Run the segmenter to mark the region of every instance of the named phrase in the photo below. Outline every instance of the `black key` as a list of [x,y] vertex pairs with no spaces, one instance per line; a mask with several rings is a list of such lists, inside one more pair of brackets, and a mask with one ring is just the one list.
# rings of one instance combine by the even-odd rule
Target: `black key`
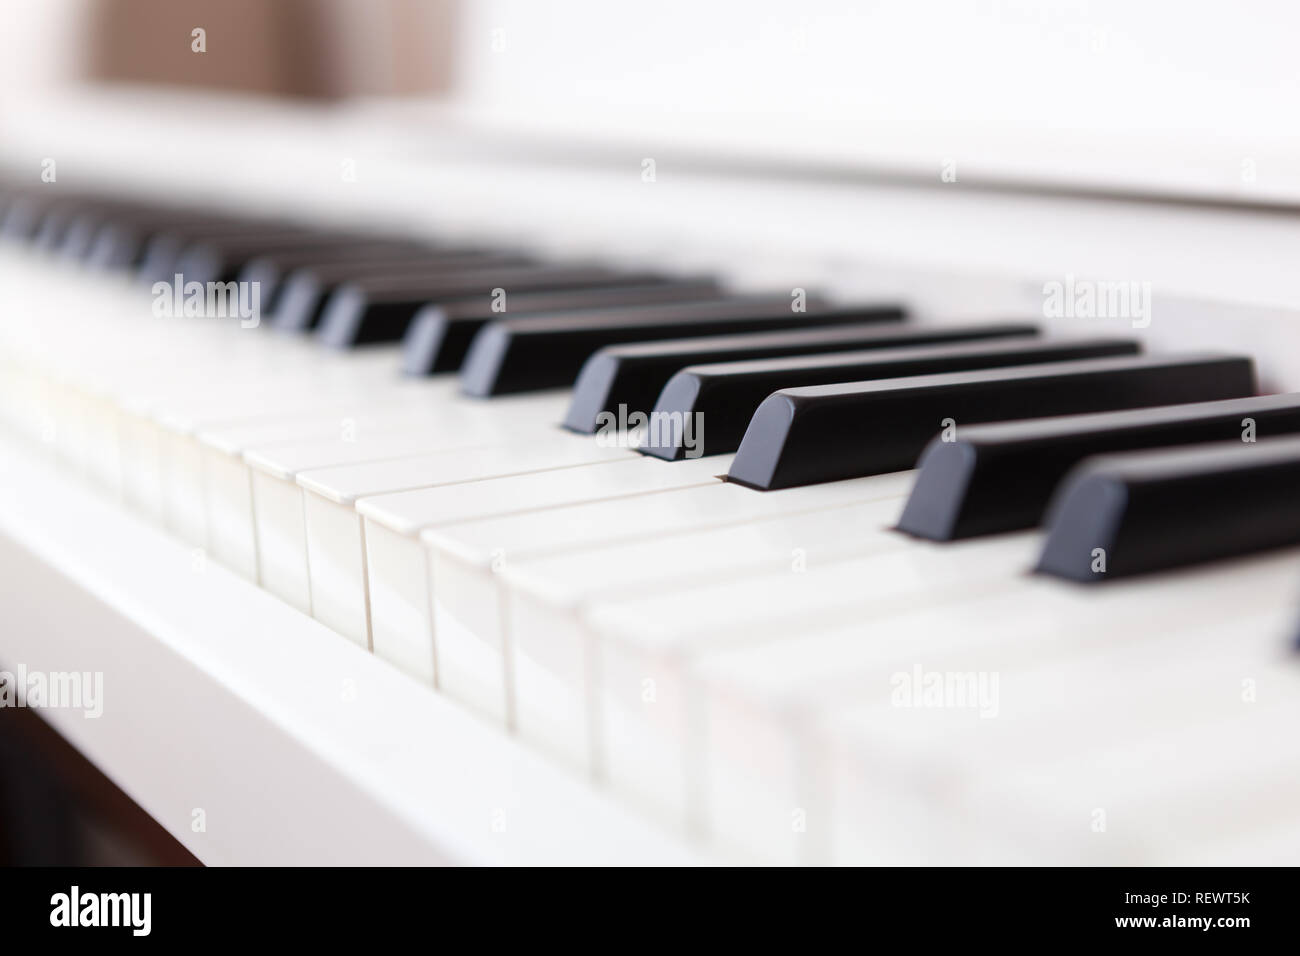
[[225,238],[213,238],[186,243],[177,255],[172,271],[182,276],[184,282],[201,282],[234,281],[245,264],[252,259],[265,253],[283,250],[315,249],[327,254],[332,251],[355,246],[358,241],[357,237],[320,232],[291,230],[263,235],[242,235]]
[[1102,456],[1086,460],[1065,479],[1049,510],[1046,535],[1037,571],[1080,582],[1091,583],[1300,544],[1300,508],[1295,507],[1300,483],[1300,438],[1281,438],[1252,443],[1238,441]]
[[933,540],[949,540],[1032,527],[1040,522],[1056,485],[1073,466],[1091,455],[1236,439],[1248,434],[1262,438],[1300,432],[1300,393],[973,426],[957,429],[955,441],[933,440],[920,459],[918,476],[899,522],[901,531]]
[[485,250],[475,253],[467,253],[454,263],[436,254],[408,259],[399,257],[389,260],[378,259],[366,261],[321,263],[295,269],[284,281],[272,321],[276,332],[292,334],[310,331],[318,328],[326,306],[337,291],[347,284],[357,282],[414,283],[418,285],[426,282],[432,273],[438,272],[443,279],[448,271],[504,266],[513,261],[520,267],[541,265],[528,260],[523,254]]
[[314,234],[299,226],[283,223],[255,223],[234,221],[226,223],[213,223],[196,226],[181,225],[152,230],[144,242],[140,259],[139,276],[144,282],[173,281],[183,252],[196,242],[210,240],[237,242],[242,240],[269,239],[273,237],[310,242]]
[[120,218],[115,218],[98,226],[95,230],[84,259],[86,264],[95,268],[118,270],[129,269],[141,275],[146,246],[151,231],[137,221]]
[[63,257],[78,261],[87,259],[93,246],[96,236],[105,225],[108,213],[98,210],[89,212],[83,212],[74,217],[60,243],[58,249],[58,254]]
[[597,430],[600,413],[618,414],[621,405],[628,413],[651,411],[662,389],[674,374],[690,365],[864,349],[895,348],[945,342],[1037,335],[1039,329],[1035,325],[1007,323],[986,325],[899,327],[865,324],[813,328],[795,331],[667,340],[605,347],[589,357],[576,378],[573,398],[563,425],[572,430],[588,434]]
[[4,218],[0,225],[0,238],[18,241],[31,241],[49,206],[49,201],[30,194],[16,196],[6,209]]
[[28,235],[32,248],[40,251],[52,253],[60,251],[68,234],[76,223],[87,216],[103,216],[121,205],[108,200],[72,193],[61,190],[52,196],[35,193],[27,194],[38,206],[35,222]]
[[[229,218],[183,209],[168,208],[131,210],[113,215],[97,226],[85,257],[85,263],[96,268],[115,269],[130,269],[143,276],[145,271],[144,264],[151,239],[156,235],[178,227],[192,229],[199,223],[206,223],[215,228],[226,228],[234,224]],[[178,253],[179,248],[173,248],[173,254]]]
[[817,325],[837,325],[875,321],[897,321],[903,318],[903,309],[892,305],[831,306],[819,301],[809,301],[807,312],[792,312],[789,296],[777,295],[729,299],[713,302],[612,310],[600,313],[529,320],[504,320],[487,325],[474,339],[461,371],[462,392],[480,397],[570,385],[588,357],[598,349],[610,344],[776,330]]
[[[199,215],[191,211],[183,212],[177,209],[150,206],[137,202],[113,200],[98,200],[86,207],[79,208],[58,244],[57,251],[60,256],[79,261],[89,262],[99,236],[114,225],[126,222],[179,222],[183,216],[193,221]],[[96,265],[105,264],[97,260]]]
[[661,276],[648,272],[629,273],[596,266],[574,265],[530,265],[519,267],[478,268],[424,276],[392,278],[378,277],[345,284],[336,289],[324,306],[316,335],[321,344],[336,348],[401,340],[415,314],[427,304],[489,294],[496,288],[518,293],[548,289],[576,289],[609,286],[641,285],[663,280]]
[[122,269],[139,269],[145,238],[141,231],[133,225],[119,220],[112,220],[96,227],[84,258],[85,264],[94,268],[115,270]]
[[32,248],[44,252],[55,252],[60,246],[78,214],[85,211],[84,204],[68,200],[50,204],[40,219],[31,240]]
[[345,279],[372,272],[379,274],[395,274],[416,269],[424,262],[474,261],[489,252],[483,249],[441,248],[410,241],[393,239],[367,239],[342,248],[285,250],[262,254],[248,260],[238,275],[239,282],[258,282],[271,312],[279,294],[291,276],[301,270],[308,272],[313,269],[336,269]]
[[724,296],[714,279],[698,278],[666,281],[650,285],[524,293],[506,298],[506,312],[494,307],[496,297],[486,294],[422,308],[408,327],[402,346],[402,369],[405,374],[418,376],[459,370],[472,339],[485,324],[504,318],[528,318],[612,307],[715,300]]
[[83,259],[91,248],[96,234],[108,222],[125,217],[140,219],[159,215],[159,210],[126,200],[95,198],[69,198],[52,205],[40,225],[33,241],[34,246],[67,258]]
[[[437,264],[437,255],[403,256],[352,261],[319,262],[296,268],[284,279],[275,299],[275,309],[270,321],[276,332],[291,334],[303,333],[317,328],[326,304],[337,290],[348,283],[381,278],[419,282],[424,281]],[[479,259],[470,254],[467,262],[459,263],[457,267],[471,267]],[[492,264],[494,253],[486,251],[476,255]]]
[[[654,407],[651,419],[666,423],[692,421],[699,423],[693,431],[695,454],[723,454],[737,449],[755,410],[766,397],[781,388],[937,374],[980,368],[1003,367],[1136,354],[1141,350],[1134,339],[1086,339],[1061,341],[1031,339],[932,345],[914,348],[874,350],[696,366],[683,369],[670,379]],[[668,461],[685,456],[682,428],[652,428],[640,451]]]
[[1219,354],[1195,354],[1182,356],[1144,356],[1087,360],[1007,369],[989,369],[907,378],[785,389],[767,397],[755,412],[731,467],[728,478],[751,487],[768,490],[909,469],[930,440],[951,420],[958,429],[965,424],[1251,396],[1255,391],[1254,367],[1250,358]]
[[21,203],[24,195],[15,189],[6,191],[0,198],[0,241],[7,239],[17,239],[19,230],[16,223],[13,231],[15,235],[10,235],[7,223],[10,210]]
[[2,229],[5,236],[28,243],[30,248],[47,251],[52,248],[51,238],[65,229],[73,209],[78,203],[77,197],[50,185],[46,191],[31,190],[16,199],[6,216]]
[[305,236],[290,234],[243,237],[232,239],[212,239],[191,243],[178,258],[174,269],[188,281],[235,281],[249,262],[264,256],[273,256],[277,253],[306,254],[314,253],[318,262],[389,261],[364,254],[366,247],[375,245],[388,250],[390,259],[399,260],[404,256],[416,263],[426,260],[439,263],[456,259],[467,261],[485,259],[491,263],[528,261],[518,254],[493,253],[490,258],[480,250],[468,256],[440,253],[428,247],[423,248],[393,240],[373,240],[351,235],[322,233]]
[[29,185],[20,187],[16,185],[6,190],[4,196],[0,198],[0,239],[8,239],[16,241],[29,241],[34,233],[44,212],[56,198],[50,189],[42,190]]

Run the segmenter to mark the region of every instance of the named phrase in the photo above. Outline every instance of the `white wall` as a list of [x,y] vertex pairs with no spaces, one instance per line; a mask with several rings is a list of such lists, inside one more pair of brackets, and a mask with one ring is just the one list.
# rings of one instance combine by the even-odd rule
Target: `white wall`
[[1192,187],[1222,194],[1300,196],[1300,73],[1294,47],[1300,32],[1300,6],[1287,0],[836,0],[663,0],[635,5],[604,0],[469,0],[463,20],[465,96],[508,123],[645,141],[661,149],[700,143],[850,163],[898,164],[937,175],[945,160],[957,160],[958,170],[1063,179],[1101,177],[1158,189]]
[[77,28],[91,0],[0,0],[0,106],[7,100],[24,98],[49,91],[74,79],[81,65],[82,36]]

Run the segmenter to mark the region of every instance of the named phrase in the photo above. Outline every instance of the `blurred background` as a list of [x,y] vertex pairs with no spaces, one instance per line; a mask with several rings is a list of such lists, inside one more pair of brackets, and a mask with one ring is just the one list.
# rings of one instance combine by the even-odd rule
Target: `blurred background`
[[[476,124],[590,140],[685,145],[731,157],[785,157],[807,163],[931,175],[944,159],[960,158],[964,176],[1129,187],[1259,200],[1300,200],[1300,136],[1294,110],[1300,85],[1292,50],[1300,9],[1284,0],[1145,0],[665,0],[637,7],[586,0],[9,0],[0,37],[0,113],[77,84],[127,83],[328,101],[391,98],[453,105]],[[206,52],[192,52],[192,30],[206,30]]]

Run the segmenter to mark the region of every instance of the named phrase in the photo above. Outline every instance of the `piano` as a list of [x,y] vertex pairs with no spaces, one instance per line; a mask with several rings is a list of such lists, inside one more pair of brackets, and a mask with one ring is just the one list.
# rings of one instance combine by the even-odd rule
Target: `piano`
[[336,111],[129,90],[68,97],[21,116],[0,148],[0,465],[1,666],[100,687],[96,706],[44,706],[41,716],[204,864],[980,864],[1259,865],[1300,861],[1300,797],[1289,730],[1300,716],[1300,510],[1300,364],[1291,273],[1297,207],[1266,197],[1162,196],[1097,177],[1085,188],[832,170],[795,159],[732,166],[697,151],[551,140],[521,125],[466,121],[466,111],[377,104]]

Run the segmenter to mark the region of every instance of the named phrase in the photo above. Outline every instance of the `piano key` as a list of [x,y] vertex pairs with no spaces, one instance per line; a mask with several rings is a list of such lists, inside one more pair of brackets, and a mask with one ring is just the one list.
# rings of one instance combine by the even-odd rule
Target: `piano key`
[[[152,328],[139,330],[146,333],[138,337],[123,334],[127,329],[111,329],[111,336],[99,341],[91,334],[64,335],[58,339],[57,352],[60,359],[78,359],[85,367],[55,371],[61,390],[70,395],[77,395],[78,403],[94,409],[97,433],[94,437],[99,468],[106,463],[102,451],[105,442],[118,444],[111,381],[118,378],[117,387],[120,393],[130,392],[135,384],[164,371],[163,366],[149,363],[152,352],[166,349],[169,331],[148,318],[143,318]],[[123,286],[99,287],[94,296],[78,306],[91,321],[85,331],[93,334],[97,322],[111,325],[115,304],[119,298],[135,313],[131,319],[139,319],[139,294]],[[190,375],[191,388],[194,372],[202,369],[199,364],[180,369],[167,369],[177,376]],[[211,376],[219,378],[220,370],[214,369]],[[60,448],[68,448],[68,443],[58,442]],[[112,419],[107,419],[104,412],[112,412]],[[65,292],[69,283],[65,280]]]
[[1040,522],[1054,488],[1069,469],[1090,455],[1239,438],[1247,432],[1266,438],[1300,431],[1300,394],[1286,394],[1094,414],[971,426],[958,429],[955,442],[933,440],[920,459],[917,482],[898,525],[901,531],[939,541],[1031,527]]
[[1047,533],[1037,571],[1085,583],[1151,572],[1300,543],[1300,513],[1294,506],[1296,481],[1300,479],[1300,439],[1286,437],[1250,443],[1241,440],[1151,451],[1126,452],[1087,459],[1063,480],[1046,516]]
[[497,288],[512,292],[642,285],[662,281],[661,275],[645,272],[623,272],[599,266],[538,264],[531,265],[472,268],[433,275],[389,278],[377,277],[348,282],[335,289],[324,304],[315,334],[320,343],[333,348],[345,348],[377,342],[400,341],[416,312],[428,304],[492,293]]
[[399,428],[410,426],[411,418],[388,414],[356,416],[341,410],[330,418],[320,413],[241,425],[220,425],[204,427],[193,436],[197,451],[200,480],[202,545],[215,560],[255,583],[258,577],[251,500],[249,494],[250,473],[241,456],[245,448],[296,441],[321,441],[340,436],[353,427],[361,435],[381,434],[390,429],[395,417]]
[[70,214],[64,230],[53,247],[59,256],[76,261],[85,260],[93,246],[96,237],[109,223],[127,218],[162,217],[168,213],[163,208],[126,200],[110,200],[102,198],[95,198],[89,201],[70,204]]
[[[691,810],[685,783],[706,779],[700,753],[691,749],[703,729],[686,718],[707,706],[700,675],[717,677],[728,660],[722,698],[763,704],[778,733],[806,730],[794,691],[803,694],[805,710],[860,699],[868,677],[892,674],[920,660],[930,667],[961,670],[972,665],[968,655],[984,647],[1004,647],[1008,656],[1028,662],[1060,652],[1060,635],[1078,635],[1072,647],[1086,649],[1108,639],[1122,644],[1125,637],[1197,620],[1224,603],[1204,574],[1163,581],[1154,591],[1108,589],[1100,610],[1083,595],[1018,573],[1036,547],[1035,535],[1017,535],[938,546],[924,543],[797,574],[791,573],[595,605],[584,617],[604,695],[597,711],[612,782],[645,796],[656,795],[665,809],[684,814]],[[1292,595],[1277,586],[1294,572],[1278,559],[1268,576],[1253,568],[1221,570],[1212,578],[1229,600]],[[754,731],[751,749],[778,755],[811,752],[809,747],[781,748],[766,731]],[[658,702],[653,709],[642,704],[643,681],[653,680]],[[800,804],[783,791],[785,820]],[[736,674],[751,674],[751,690],[737,684]],[[961,557],[939,560],[951,548],[965,551]],[[760,789],[772,781],[752,781]]]
[[562,442],[520,448],[518,439],[497,445],[480,445],[395,459],[355,463],[302,471],[296,477],[302,493],[311,615],[367,649],[372,646],[370,622],[366,601],[363,527],[354,504],[359,497],[532,474],[567,471],[608,460],[629,459],[632,452],[566,436]]
[[58,255],[76,261],[84,261],[90,256],[96,237],[106,224],[106,219],[110,214],[101,210],[82,212],[74,216],[58,247]]
[[240,281],[261,283],[269,312],[274,312],[278,297],[298,269],[310,274],[315,269],[318,282],[329,272],[345,279],[368,273],[395,274],[414,270],[426,263],[472,262],[488,255],[490,262],[501,261],[507,254],[469,247],[445,248],[415,242],[389,239],[363,239],[346,247],[325,249],[311,248],[263,253],[247,260],[238,277]]
[[51,204],[41,217],[31,238],[31,248],[42,252],[53,253],[57,251],[75,220],[77,213],[85,208],[85,204],[74,200],[67,200]]
[[[1083,816],[1104,806],[1110,834],[1147,830],[1147,837],[1098,846],[1089,827],[1071,857],[1098,863],[1139,862],[1116,856],[1137,848],[1149,854],[1158,818],[1130,804],[1123,813],[1114,793],[1102,799],[1097,787],[1105,781],[1106,758],[1139,742],[1168,744],[1173,735],[1243,718],[1268,724],[1264,714],[1300,689],[1296,673],[1281,665],[1276,652],[1277,625],[1285,616],[1285,601],[1230,611],[1208,599],[1212,589],[1196,601],[1198,616],[1180,615],[1176,634],[1160,626],[1137,632],[1129,621],[1093,614],[1089,627],[1031,636],[1012,618],[1018,641],[998,642],[976,628],[972,647],[933,657],[899,657],[854,674],[858,693],[850,698],[844,680],[836,681],[837,706],[819,708],[828,741],[822,750],[841,749],[848,783],[862,795],[873,792],[891,800],[904,799],[905,781],[927,778],[936,784],[913,809],[921,832],[937,836],[928,849],[931,862],[971,862],[977,858],[1026,861],[1043,857],[1038,827],[1060,825],[1062,816],[1080,815],[1075,800],[1085,791],[1091,798]],[[987,840],[973,840],[954,825],[972,793],[1037,774],[1064,755],[1090,767],[1085,785],[1072,772],[1074,791],[1064,787],[1035,806],[1020,805],[985,816]],[[864,859],[878,830],[847,812],[833,824],[824,863]],[[1181,781],[1165,778],[1155,787],[1131,787],[1159,793],[1160,817],[1198,802]],[[805,707],[831,684],[810,681],[783,698],[791,711]],[[949,692],[929,707],[916,686],[933,675],[954,679]],[[1257,704],[1243,704],[1241,679],[1247,673],[1270,689]],[[834,806],[837,780],[805,779],[806,789],[827,792]],[[737,748],[709,748],[710,771]],[[726,812],[738,802],[734,793],[718,809],[717,820],[727,826]],[[972,702],[960,699],[957,687],[983,687]],[[1053,651],[1019,658],[1022,647],[1041,648],[1047,642]],[[1231,649],[1221,640],[1226,626],[1234,635]],[[765,792],[792,791],[780,783]],[[1218,828],[1202,819],[1198,827]],[[909,696],[891,699],[899,689]],[[1149,627],[1150,614],[1138,618]]]
[[[428,436],[405,433],[355,442],[339,439],[248,450],[243,456],[249,470],[252,535],[259,584],[306,614],[312,614],[303,495],[296,481],[297,472],[338,462],[418,455],[422,448],[436,447]],[[466,436],[463,441],[472,448],[473,439]]]
[[510,720],[511,695],[504,681],[511,669],[503,655],[508,650],[497,603],[497,572],[500,567],[554,551],[590,548],[625,540],[720,527],[753,520],[902,495],[911,476],[878,476],[854,482],[831,483],[772,495],[757,495],[735,484],[718,483],[640,496],[633,502],[610,500],[427,528],[419,536],[429,552],[430,604],[438,688],[480,711],[503,721]]
[[[277,415],[289,411],[328,407],[328,403],[367,400],[405,395],[417,401],[426,389],[405,390],[402,381],[391,374],[394,353],[377,352],[351,363],[313,360],[309,349],[298,343],[263,338],[236,330],[234,334],[216,335],[195,344],[205,346],[192,354],[183,354],[175,367],[149,362],[147,336],[126,343],[146,349],[144,362],[123,358],[105,360],[92,372],[92,387],[105,399],[118,405],[125,414],[142,416],[153,423],[183,432],[192,430],[196,421]],[[196,376],[208,382],[202,390],[194,386]],[[165,336],[166,323],[154,335]],[[447,389],[432,389],[427,391],[445,393]]]
[[1095,339],[1065,340],[1018,340],[930,345],[912,348],[859,351],[693,366],[682,369],[669,380],[654,407],[641,451],[671,461],[691,455],[732,452],[738,448],[756,408],[766,397],[779,389],[850,381],[877,380],[947,373],[979,368],[1007,367],[1136,354],[1140,347],[1134,339]]
[[878,381],[804,387],[778,391],[764,400],[753,415],[728,477],[756,489],[775,489],[912,467],[931,438],[946,427],[1017,418],[1030,418],[1177,403],[1246,397],[1256,392],[1253,364],[1249,358],[1216,354],[1095,359],[1009,369],[990,369]]
[[[1296,799],[1295,775],[1287,771],[1300,757],[1295,739],[1269,731],[1292,725],[1300,716],[1293,698],[1246,708],[1238,700],[1235,712],[1211,721],[1194,721],[1157,736],[1121,739],[1095,756],[1096,764],[1061,758],[1027,769],[1015,779],[987,779],[967,794],[972,816],[995,820],[1017,833],[1027,847],[1041,848],[1044,835],[1062,833],[1078,815],[1078,807],[1070,802],[1070,794],[1090,793],[1089,817],[1098,820],[1097,809],[1103,810],[1107,833],[1116,839],[1109,847],[1085,843],[1079,834],[1061,851],[1066,858],[1123,865],[1148,865],[1187,850],[1191,840],[1199,840],[1200,851],[1213,859],[1215,842],[1287,820]],[[1203,756],[1210,751],[1218,755],[1212,762]],[[1242,787],[1241,780],[1252,780],[1251,787]]]
[[[1020,588],[1037,543],[1036,536],[1024,534],[964,542],[946,547],[889,547],[797,571],[793,565],[786,570],[667,593],[649,592],[594,604],[583,615],[595,659],[590,672],[597,674],[590,731],[597,760],[616,790],[652,804],[683,827],[698,822],[699,807],[690,800],[690,762],[683,735],[690,732],[688,670],[692,657],[709,649],[756,644],[833,625],[921,609],[941,595],[946,602]],[[892,537],[888,530],[878,527],[853,529],[858,536]],[[560,676],[569,686],[584,688],[583,676],[570,671]],[[644,687],[654,688],[655,706],[644,706]]]
[[554,317],[541,320],[502,320],[486,326],[474,339],[461,370],[462,387],[466,394],[482,397],[571,384],[587,358],[598,349],[611,344],[667,338],[698,337],[744,332],[771,331],[803,326],[856,324],[866,321],[902,321],[902,308],[878,304],[833,307],[819,301],[808,303],[808,312],[793,312],[788,295],[770,295],[703,303],[656,307],[652,309],[620,309],[604,313]]
[[137,228],[119,221],[110,221],[95,227],[83,260],[88,267],[106,270],[139,270],[145,240]]
[[317,262],[294,268],[282,280],[275,298],[275,308],[270,324],[275,331],[287,334],[306,332],[317,328],[325,304],[338,288],[348,282],[371,276],[422,276],[426,258],[418,255],[413,263],[404,255],[396,255],[391,258],[340,262]]
[[[309,467],[330,465],[337,457],[329,440],[353,439],[352,443],[411,429],[413,424],[421,422],[435,428],[440,420],[473,418],[475,409],[459,410],[454,403],[432,402],[429,407],[397,415],[389,409],[373,409],[361,404],[320,422],[320,427],[305,426],[299,419],[284,419],[211,427],[197,432],[202,459],[204,509],[207,516],[208,546],[216,559],[254,581],[258,579],[256,540],[250,489],[252,477],[243,453],[268,448],[286,449],[293,445],[325,446],[326,453],[305,459]],[[550,419],[563,400],[540,397],[519,415],[509,408],[503,410],[505,416],[539,423]],[[509,425],[480,419],[484,434],[495,436]]]
[[726,460],[701,459],[678,466],[639,456],[550,472],[542,472],[362,497],[355,504],[362,521],[365,550],[363,590],[362,594],[369,609],[373,652],[423,681],[434,682],[434,651],[429,610],[431,606],[425,550],[418,537],[424,529],[551,508],[618,499],[635,506],[634,496],[717,483]]
[[[493,454],[489,463],[467,449],[495,446],[517,448],[524,433],[542,426],[532,415],[550,414],[554,409],[541,402],[537,410],[510,406],[493,409],[492,415],[450,414],[432,427],[349,440],[347,435],[329,441],[282,444],[246,449],[243,454],[251,479],[253,532],[260,584],[306,613],[311,613],[310,584],[307,578],[308,560],[302,489],[297,482],[299,474],[309,470],[388,459],[412,459],[411,468],[438,475],[434,468],[457,469],[462,481],[475,476],[474,468],[492,466],[498,474],[511,473],[501,454]],[[597,460],[618,453],[620,449],[604,449],[589,443],[563,443],[547,455],[548,462],[556,455],[573,455],[575,460]],[[466,449],[462,456],[428,462],[429,453]],[[447,411],[457,408],[453,401]]]
[[589,434],[596,431],[601,412],[617,415],[621,406],[628,411],[649,412],[672,375],[688,366],[874,348],[898,348],[945,342],[1037,335],[1039,328],[1030,324],[1004,323],[987,325],[894,327],[870,324],[820,327],[797,331],[756,333],[647,342],[605,347],[591,355],[581,368],[574,384],[574,399],[563,424],[572,430]]
[[[485,250],[450,253],[433,251],[413,254],[395,254],[388,257],[317,263],[295,269],[278,287],[271,324],[272,329],[286,334],[317,330],[320,322],[338,290],[355,282],[373,282],[379,284],[413,283],[420,286],[436,280],[445,281],[465,273],[481,270],[526,268],[536,265],[526,255],[514,252]],[[383,341],[398,341],[394,336]]]
[[0,225],[0,238],[15,241],[30,241],[34,234],[48,206],[48,201],[33,195],[27,194],[15,197],[6,209]]
[[399,242],[384,242],[344,233],[321,232],[317,233],[273,233],[266,235],[244,235],[203,239],[186,244],[176,259],[175,272],[184,275],[186,281],[236,281],[244,267],[256,259],[274,256],[278,253],[297,254],[315,253],[319,261],[350,261],[353,257],[366,258],[366,251],[376,245],[390,256],[396,256],[412,249],[411,255],[423,254],[433,260],[437,255],[433,250]]
[[72,260],[84,259],[100,229],[107,223],[123,217],[140,217],[160,215],[159,211],[138,203],[94,197],[84,198],[67,198],[51,207],[49,212],[44,218],[33,241],[35,246]]
[[1169,855],[1159,857],[1160,865],[1179,866],[1205,865],[1207,860],[1218,866],[1289,866],[1300,857],[1300,827],[1291,821],[1276,823],[1270,821],[1261,826],[1253,826],[1248,833],[1233,834],[1207,846],[1193,835],[1188,837],[1182,846],[1170,848]]
[[422,308],[411,322],[403,339],[402,369],[405,374],[416,376],[455,371],[460,368],[473,338],[484,325],[503,318],[616,307],[712,300],[722,298],[723,294],[714,280],[685,278],[645,285],[516,294],[507,299],[508,313],[503,313],[491,293]]
[[340,412],[333,417],[288,418],[240,425],[222,425],[200,429],[193,437],[199,448],[202,501],[205,528],[204,545],[215,560],[256,583],[258,576],[255,535],[250,490],[251,474],[241,455],[246,449],[277,444],[322,441],[352,433],[360,435],[380,434],[410,426],[410,418],[396,416],[397,426],[393,427],[394,416],[387,414],[357,416],[349,412]]
[[15,195],[5,215],[6,219],[0,226],[0,235],[27,244],[28,248],[36,248],[42,231],[47,221],[62,222],[66,217],[68,208],[82,200],[78,194],[69,192],[53,184],[45,184],[45,190],[29,189],[21,191]]
[[[1149,589],[1117,587],[1083,595],[1028,578],[1022,588],[950,603],[937,591],[934,605],[916,611],[872,616],[823,628],[795,628],[777,639],[706,647],[687,665],[691,705],[709,728],[690,771],[707,782],[706,825],[713,833],[770,850],[772,862],[795,862],[796,848],[771,827],[772,814],[788,820],[793,807],[807,807],[808,790],[825,794],[837,788],[823,774],[790,759],[798,753],[825,753],[842,735],[845,713],[875,714],[844,754],[856,765],[849,777],[856,800],[898,798],[918,834],[939,825],[932,862],[955,862],[944,817],[959,811],[944,798],[961,805],[969,776],[1041,755],[1076,752],[1066,738],[1102,740],[1104,719],[1115,715],[1115,732],[1123,736],[1136,712],[1121,699],[1071,715],[1073,726],[1056,731],[1046,726],[1037,745],[1008,739],[1002,759],[982,746],[994,735],[1039,716],[1035,696],[1063,705],[1086,704],[1079,694],[1095,692],[1080,664],[1061,671],[1062,662],[1095,660],[1102,677],[1123,674],[1124,654],[1165,660],[1163,664],[1132,668],[1132,689],[1146,685],[1136,702],[1156,711],[1166,699],[1152,688],[1166,674],[1171,685],[1179,680],[1178,663],[1196,660],[1198,645],[1207,647],[1206,664],[1222,673],[1208,633],[1198,641],[1196,630],[1245,608],[1285,608],[1294,559],[1277,556],[1242,567],[1223,567],[1168,577]],[[998,675],[998,694],[953,713],[951,729],[909,733],[932,710],[898,705],[899,680],[910,678],[919,661],[926,675]],[[870,821],[871,815],[850,814],[834,823],[833,862],[865,862],[864,849],[879,863],[903,848],[890,845],[888,827]],[[917,819],[917,793],[908,783],[928,779],[937,803],[928,819]],[[1250,632],[1261,668],[1276,660],[1275,639],[1269,633]],[[1237,672],[1228,681],[1228,703],[1241,708]],[[808,809],[809,830],[825,827],[826,813]],[[1186,703],[1200,712],[1215,702],[1189,692]],[[1055,671],[1077,677],[1073,689],[1049,679]],[[741,798],[739,789],[746,785],[766,798]],[[978,716],[985,704],[996,709],[996,720]],[[1177,644],[1185,635],[1193,649],[1185,654]],[[880,721],[889,714],[913,721]],[[1161,652],[1151,646],[1162,641],[1170,646]]]
[[[115,211],[101,222],[94,222],[91,239],[84,260],[85,264],[93,268],[116,269],[130,269],[143,276],[143,266],[149,243],[153,236],[176,226],[194,228],[197,224],[205,223],[215,228],[227,228],[235,222],[229,217],[209,212],[167,207],[163,208],[140,208]],[[175,253],[177,247],[173,244],[168,247]]]
[[182,255],[193,243],[206,240],[220,240],[227,241],[283,239],[310,243],[318,234],[300,225],[276,221],[256,222],[249,220],[219,220],[195,222],[185,219],[175,223],[164,223],[159,227],[146,223],[139,259],[138,277],[145,282],[172,281]]
[[589,633],[581,617],[593,604],[656,592],[667,599],[673,592],[747,577],[817,568],[838,560],[908,547],[905,538],[885,532],[901,507],[901,498],[894,496],[790,515],[763,516],[740,524],[710,529],[670,530],[654,537],[510,560],[500,570],[502,616],[511,665],[515,727],[517,734],[582,767],[591,767],[598,756],[590,750],[591,734],[587,721],[589,685],[571,678],[588,673],[583,654]]
[[227,358],[210,378],[221,383],[195,396],[188,378],[197,370],[195,365],[181,366],[181,378],[124,384],[129,393],[117,397],[123,413],[120,434],[123,465],[123,486],[128,503],[163,522],[171,518],[172,492],[179,491],[196,501],[197,492],[178,487],[174,477],[193,478],[168,458],[198,460],[197,445],[189,439],[198,429],[221,423],[248,423],[340,407],[359,413],[382,403],[391,404],[406,399],[415,407],[450,391],[439,383],[426,383],[424,388],[407,389],[418,384],[377,376],[369,361],[350,368],[328,362],[298,368],[284,349],[270,349],[265,361],[247,365]]
[[436,429],[440,419],[436,407],[440,392],[432,390],[416,396],[379,390],[372,396],[333,396],[329,399],[299,403],[288,400],[257,409],[218,409],[184,422],[181,418],[164,416],[159,429],[160,467],[163,477],[163,519],[169,530],[193,544],[212,549],[211,528],[229,528],[229,520],[213,522],[204,472],[206,459],[211,467],[211,452],[219,448],[227,456],[238,454],[243,448],[314,441],[371,438],[395,433]]

